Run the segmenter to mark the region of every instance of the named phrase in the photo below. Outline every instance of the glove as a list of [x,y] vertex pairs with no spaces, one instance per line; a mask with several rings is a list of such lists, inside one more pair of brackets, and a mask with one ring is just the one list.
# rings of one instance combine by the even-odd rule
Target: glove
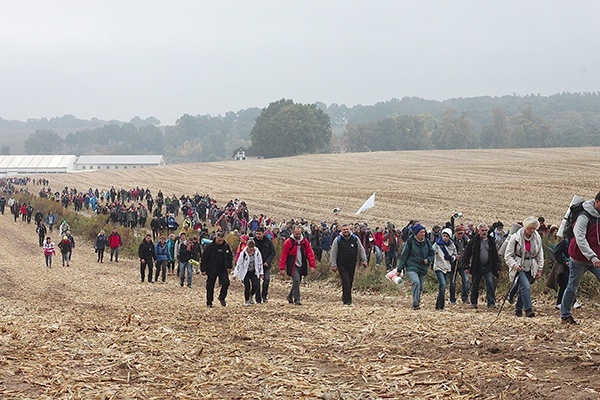
[[444,259],[451,262],[453,261],[452,256],[448,255],[444,255]]

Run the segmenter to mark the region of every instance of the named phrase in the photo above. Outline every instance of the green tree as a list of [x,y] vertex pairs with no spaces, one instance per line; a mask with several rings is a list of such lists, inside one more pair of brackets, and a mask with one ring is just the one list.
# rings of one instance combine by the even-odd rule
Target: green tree
[[10,155],[10,146],[5,145],[0,148],[0,155]]
[[554,142],[551,128],[541,116],[533,112],[532,107],[525,107],[519,115],[516,116],[512,129],[513,146],[519,148],[527,148],[550,147]]
[[38,129],[25,140],[25,149],[26,153],[31,155],[52,154],[61,154],[63,147],[63,140],[54,130]]
[[332,134],[329,116],[313,104],[307,105],[296,103],[291,100],[282,99],[276,102],[270,103],[268,107],[263,109],[250,133],[252,151],[267,157],[276,157],[289,156],[307,153],[314,153],[326,149],[329,144]]
[[476,147],[477,139],[473,129],[471,120],[467,117],[466,112],[458,113],[454,108],[446,111],[432,137],[433,146],[437,149],[447,149],[470,148]]

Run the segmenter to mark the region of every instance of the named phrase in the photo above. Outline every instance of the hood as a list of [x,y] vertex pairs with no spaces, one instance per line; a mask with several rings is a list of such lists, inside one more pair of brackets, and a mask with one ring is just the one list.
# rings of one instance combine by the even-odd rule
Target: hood
[[595,200],[593,199],[584,202],[583,205],[584,210],[589,213],[592,217],[596,218],[600,218],[600,213],[594,208]]

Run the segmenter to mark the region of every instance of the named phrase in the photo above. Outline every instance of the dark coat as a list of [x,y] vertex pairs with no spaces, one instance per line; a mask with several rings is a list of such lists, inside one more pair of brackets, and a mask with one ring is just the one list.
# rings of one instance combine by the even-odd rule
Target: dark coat
[[155,252],[155,247],[152,241],[148,242],[144,239],[140,244],[138,248],[138,254],[139,258],[148,261],[156,259]]
[[[467,244],[463,259],[463,266],[465,270],[470,270],[471,274],[477,273],[481,271],[480,256],[480,250],[481,238],[477,233]],[[491,268],[492,274],[497,277],[499,274],[501,263],[495,241],[492,236],[488,235],[488,252],[489,258],[488,264]]]
[[274,246],[272,242],[268,237],[264,236],[262,240],[254,239],[256,247],[258,248],[262,256],[263,262],[268,265],[263,268],[270,268],[272,262],[276,254]]
[[217,274],[225,270],[232,268],[233,258],[232,252],[228,244],[224,241],[220,245],[216,243],[216,238],[211,243],[206,246],[202,255],[201,266],[201,271],[206,273],[209,275]]

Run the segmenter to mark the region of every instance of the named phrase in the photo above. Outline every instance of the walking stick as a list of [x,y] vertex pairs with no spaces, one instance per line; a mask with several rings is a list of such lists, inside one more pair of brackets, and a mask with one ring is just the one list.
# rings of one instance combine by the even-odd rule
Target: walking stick
[[502,303],[497,316],[496,318],[497,318],[501,315],[500,314],[502,311],[507,299],[509,296],[510,292],[517,283],[519,276],[519,272],[517,272],[517,273],[514,280],[509,287],[508,291]]
[[488,328],[492,326],[494,322],[498,319],[502,311],[510,292],[517,283],[519,277],[518,272],[514,280],[514,281],[511,282],[511,285],[509,285],[509,289],[502,303],[498,313],[496,317],[490,324],[488,327]]

